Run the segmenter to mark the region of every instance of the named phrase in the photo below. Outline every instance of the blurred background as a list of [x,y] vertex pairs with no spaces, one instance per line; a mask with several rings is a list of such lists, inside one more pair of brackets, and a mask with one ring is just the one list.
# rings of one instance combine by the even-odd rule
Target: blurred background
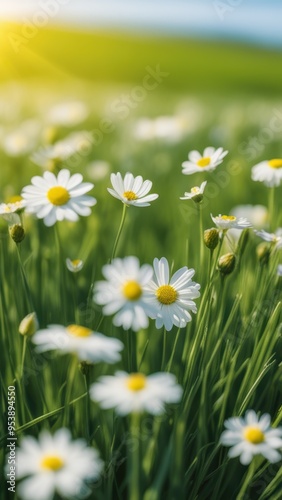
[[[76,169],[105,189],[111,171],[140,173],[153,179],[173,180],[174,195],[178,201],[183,192],[204,179],[200,176],[182,177],[181,165],[190,150],[211,145],[229,150],[229,162],[239,165],[240,176],[232,173],[228,182],[216,187],[225,190],[226,213],[236,204],[265,202],[265,187],[249,181],[251,167],[263,159],[281,157],[282,111],[281,86],[282,82],[281,33],[282,3],[278,0],[152,0],[24,0],[10,0],[0,5],[1,26],[0,37],[0,122],[1,198],[4,202],[11,196],[17,194],[30,177],[47,166],[33,154],[61,140],[67,140],[67,146],[80,153],[78,161],[65,161],[64,165]],[[213,211],[222,211],[222,199],[216,199]],[[70,135],[78,131],[84,132],[83,140]]]

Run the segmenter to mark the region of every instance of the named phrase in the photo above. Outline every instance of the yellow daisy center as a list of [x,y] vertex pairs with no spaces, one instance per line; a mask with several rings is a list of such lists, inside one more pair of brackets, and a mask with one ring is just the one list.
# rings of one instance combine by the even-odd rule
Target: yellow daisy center
[[48,190],[47,195],[48,200],[54,205],[59,206],[64,205],[69,201],[70,197],[68,190],[66,188],[59,186],[54,186]]
[[237,217],[233,216],[222,215],[220,218],[227,221],[234,221],[237,219],[235,218]]
[[129,281],[123,285],[123,293],[126,298],[127,299],[132,301],[137,300],[139,299],[142,294],[142,289],[138,282],[134,281]]
[[261,443],[265,441],[265,437],[263,432],[259,429],[260,428],[248,426],[244,431],[244,438],[248,441],[253,444],[257,444]]
[[158,288],[156,292],[156,296],[159,302],[166,305],[169,305],[173,303],[177,300],[178,294],[176,290],[170,285],[163,285]]
[[268,161],[268,165],[272,168],[277,169],[282,168],[282,159],[273,159]]
[[67,327],[68,332],[72,335],[78,337],[89,337],[93,331],[90,329],[79,325],[73,324]]
[[196,194],[198,194],[200,190],[199,187],[194,187],[192,188],[191,189],[191,193]]
[[14,195],[10,197],[9,198],[7,202],[8,203],[14,203],[21,202],[23,198],[19,195]]
[[48,455],[44,457],[41,462],[41,466],[43,469],[47,469],[51,470],[56,471],[60,470],[64,465],[64,462],[61,457],[54,455]]
[[132,201],[137,199],[137,198],[136,194],[132,191],[125,191],[123,194],[123,195],[128,201]]
[[128,378],[126,384],[128,388],[129,389],[134,392],[140,391],[140,390],[144,389],[147,383],[146,381],[146,377],[141,373],[132,373]]
[[211,158],[209,157],[203,157],[199,159],[196,163],[199,167],[205,167],[209,165],[211,161]]
[[79,259],[75,259],[71,261],[72,265],[76,267],[81,263],[81,260]]

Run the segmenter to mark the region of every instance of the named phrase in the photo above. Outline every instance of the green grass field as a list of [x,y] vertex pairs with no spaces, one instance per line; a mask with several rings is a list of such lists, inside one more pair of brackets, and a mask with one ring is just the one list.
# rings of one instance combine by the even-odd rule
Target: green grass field
[[[281,262],[281,251],[268,244],[268,260],[258,260],[257,249],[262,240],[248,228],[237,243],[226,235],[213,254],[203,244],[203,231],[215,226],[209,215],[229,214],[236,205],[261,204],[271,208],[264,229],[274,232],[282,225],[281,185],[273,190],[251,179],[251,167],[263,160],[281,157],[282,107],[281,92],[282,70],[280,53],[222,42],[205,42],[134,35],[83,32],[69,29],[45,27],[24,44],[22,38],[19,54],[11,48],[11,33],[23,37],[22,26],[2,24],[0,41],[2,64],[0,76],[0,202],[6,203],[28,185],[34,175],[42,176],[44,170],[30,159],[32,153],[80,130],[90,132],[91,140],[74,155],[58,165],[96,184],[91,194],[98,200],[89,217],[81,217],[78,222],[63,221],[50,228],[32,215],[23,214],[25,237],[18,245],[10,237],[6,220],[0,219],[0,349],[2,418],[0,426],[1,454],[1,498],[24,498],[18,493],[8,496],[4,471],[7,440],[7,391],[9,386],[16,386],[16,429],[18,441],[29,434],[37,438],[43,428],[54,432],[66,424],[74,438],[84,438],[89,446],[97,449],[105,465],[100,480],[91,485],[90,499],[168,500],[280,499],[281,468],[258,454],[248,467],[227,456],[228,449],[219,443],[226,419],[244,415],[248,409],[270,414],[273,428],[281,426],[281,292],[282,278],[277,276],[277,267]],[[116,252],[116,257],[137,256],[141,263],[152,264],[154,258],[166,257],[173,272],[184,266],[195,269],[195,281],[201,284],[201,296],[196,300],[198,311],[184,329],[159,330],[151,318],[148,328],[136,332],[112,325],[112,316],[102,316],[102,307],[93,301],[93,285],[102,278],[102,267],[110,261],[122,214],[122,203],[109,195],[110,172],[131,172],[153,182],[152,192],[160,196],[147,208],[129,207]],[[114,374],[118,370],[142,372],[146,375],[161,371],[172,372],[183,389],[183,397],[179,404],[167,406],[162,417],[142,414],[137,428],[131,416],[121,417],[89,400],[88,389],[102,375]],[[36,312],[41,329],[51,324],[69,325],[75,323],[121,340],[125,344],[121,361],[113,365],[101,363],[90,365],[85,377],[77,360],[74,375],[70,375],[72,355],[53,352],[38,354],[30,338],[26,340],[18,332],[20,321],[31,311]],[[202,150],[209,145],[226,149],[230,153],[214,171],[183,176],[181,165],[191,150]],[[82,100],[89,114],[80,124],[51,125],[47,114],[56,103]],[[176,117],[181,125],[176,138],[170,132],[141,139],[135,133],[141,118],[156,119],[161,116]],[[32,145],[20,153],[9,153],[7,138],[28,120],[33,120]],[[207,184],[202,205],[203,227],[195,202],[179,198],[205,180]],[[230,275],[224,277],[217,268],[218,257],[231,251],[236,257],[236,267]],[[74,275],[66,267],[66,258],[83,260],[84,268]],[[152,72],[158,65],[164,73],[157,81]]]

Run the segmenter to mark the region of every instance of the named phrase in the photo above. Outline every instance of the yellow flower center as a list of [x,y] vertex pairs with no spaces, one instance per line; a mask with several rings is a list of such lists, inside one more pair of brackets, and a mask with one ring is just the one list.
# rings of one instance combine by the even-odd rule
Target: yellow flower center
[[201,158],[196,162],[199,167],[205,167],[209,165],[210,164],[211,158],[209,157],[203,157]]
[[10,197],[9,198],[7,201],[7,203],[14,203],[21,202],[23,198],[19,195],[14,195]]
[[268,161],[268,165],[272,168],[277,169],[282,168],[282,159],[273,159]]
[[158,288],[156,292],[156,296],[160,303],[167,305],[169,305],[173,303],[177,300],[178,295],[176,290],[170,285],[163,285]]
[[88,337],[91,335],[92,331],[91,329],[78,325],[72,324],[67,327],[68,332],[72,335],[78,337]]
[[222,215],[220,218],[227,221],[234,221],[237,219],[235,218],[237,217],[233,216]]
[[74,267],[77,267],[81,262],[81,260],[79,259],[75,259],[71,261],[71,262]]
[[54,205],[59,206],[64,205],[69,201],[70,197],[69,193],[66,188],[59,186],[54,186],[48,190],[47,195],[48,200]]
[[123,195],[128,201],[132,201],[137,199],[137,198],[136,194],[132,191],[125,191],[123,194]]
[[259,429],[260,428],[248,426],[244,431],[244,438],[248,441],[253,444],[257,444],[261,443],[265,441],[265,437],[263,432]]
[[134,301],[139,299],[142,294],[142,289],[138,282],[134,281],[129,281],[123,285],[123,293],[125,297],[129,300]]
[[192,188],[191,189],[191,193],[196,194],[198,194],[200,191],[199,187],[194,187]]
[[129,389],[134,392],[144,389],[147,383],[146,381],[146,377],[141,373],[132,373],[128,378],[126,384],[128,388]]
[[59,470],[64,466],[64,462],[61,457],[54,455],[48,455],[44,457],[41,462],[41,466],[43,469],[47,469],[55,471]]

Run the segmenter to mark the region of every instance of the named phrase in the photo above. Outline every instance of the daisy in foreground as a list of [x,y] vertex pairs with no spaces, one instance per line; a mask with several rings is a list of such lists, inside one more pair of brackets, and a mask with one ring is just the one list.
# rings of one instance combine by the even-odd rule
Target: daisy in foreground
[[73,324],[66,327],[59,325],[49,325],[47,329],[38,330],[32,338],[32,340],[37,346],[37,352],[43,352],[53,350],[58,350],[61,354],[70,353],[77,355],[78,359],[82,361],[87,361],[91,363],[103,362],[114,363],[121,359],[120,352],[124,347],[121,341],[117,339],[107,337],[100,333],[94,332],[90,329],[79,325]]
[[185,327],[192,319],[190,312],[197,313],[197,308],[195,303],[192,299],[200,297],[200,285],[191,280],[195,273],[194,269],[188,269],[186,266],[176,271],[170,279],[169,275],[170,273],[167,258],[163,257],[160,260],[155,257],[153,265],[154,265],[155,276],[146,287],[146,299],[154,309],[150,316],[152,319],[156,319],[156,328],[160,329],[163,325],[167,331],[170,331],[174,325],[181,328]]
[[152,186],[152,182],[148,180],[143,181],[143,177],[139,175],[140,176],[135,177],[130,173],[126,173],[124,179],[123,179],[121,175],[119,171],[117,174],[111,174],[111,182],[114,189],[108,188],[109,193],[116,198],[120,200],[127,205],[132,205],[142,207],[150,206],[150,202],[158,198],[159,194],[148,194]]
[[282,178],[282,158],[267,160],[259,163],[252,168],[251,177],[252,175],[252,180],[257,181],[263,182],[267,187],[276,187],[280,185]]
[[87,483],[98,479],[102,471],[103,465],[96,450],[87,446],[85,441],[81,439],[72,441],[70,432],[65,428],[60,428],[53,436],[47,431],[42,431],[39,436],[38,440],[31,436],[24,437],[21,441],[21,446],[17,450],[16,454],[17,464],[17,479],[25,478],[17,487],[17,491],[20,497],[25,500],[49,500],[53,499],[56,493],[65,498],[85,498],[90,495],[91,491]]
[[228,153],[228,151],[224,151],[222,147],[216,149],[213,147],[208,147],[204,149],[203,156],[196,150],[191,151],[188,155],[188,161],[183,162],[182,165],[183,170],[182,171],[183,174],[188,175],[198,172],[208,171],[212,171],[220,164],[221,164],[224,158]]
[[226,430],[222,433],[220,440],[221,444],[225,446],[231,446],[228,455],[231,458],[240,456],[240,462],[244,465],[249,464],[255,455],[263,455],[269,462],[273,463],[278,461],[282,458],[280,453],[277,450],[282,448],[282,428],[271,428],[271,422],[270,415],[264,414],[259,418],[253,410],[246,411],[245,418],[237,417],[231,418],[225,421]]
[[184,193],[184,197],[180,197],[181,200],[188,200],[192,199],[195,203],[198,203],[202,201],[203,197],[204,190],[206,186],[207,182],[208,181],[204,181],[199,188],[198,186],[192,188],[190,192],[191,193],[187,192]]
[[78,173],[71,176],[70,171],[62,168],[57,177],[52,173],[48,171],[44,172],[43,177],[36,176],[31,179],[32,184],[23,188],[22,195],[26,205],[26,212],[35,214],[39,219],[43,219],[46,226],[52,226],[58,221],[66,220],[73,221],[78,221],[78,215],[85,216],[90,215],[91,211],[90,207],[96,204],[96,199],[85,194],[95,186],[91,183],[82,183],[83,179],[82,175]]
[[127,331],[130,327],[135,331],[149,327],[148,314],[152,307],[144,299],[144,288],[152,278],[153,274],[152,266],[145,264],[141,266],[137,257],[130,256],[123,259],[117,258],[113,260],[111,264],[105,265],[102,269],[103,274],[107,281],[100,281],[96,283],[94,291],[94,300],[97,304],[104,305],[102,314],[109,315],[115,314],[113,321],[114,325],[121,326]]
[[100,403],[101,408],[106,409],[114,408],[119,415],[126,415],[132,413],[136,413],[147,412],[154,415],[159,415],[165,412],[165,403],[178,403],[182,396],[182,388],[177,384],[175,376],[169,373],[157,373],[146,376],[141,373],[133,373],[129,374],[125,372],[119,371],[113,376],[104,376],[99,379],[98,382],[93,384],[90,389],[90,395],[93,400]]
[[236,216],[232,215],[221,215],[221,214],[215,217],[211,214],[211,217],[215,225],[220,229],[225,230],[223,231],[230,229],[243,229],[247,228],[252,227],[252,225],[247,219],[242,217],[238,218]]

